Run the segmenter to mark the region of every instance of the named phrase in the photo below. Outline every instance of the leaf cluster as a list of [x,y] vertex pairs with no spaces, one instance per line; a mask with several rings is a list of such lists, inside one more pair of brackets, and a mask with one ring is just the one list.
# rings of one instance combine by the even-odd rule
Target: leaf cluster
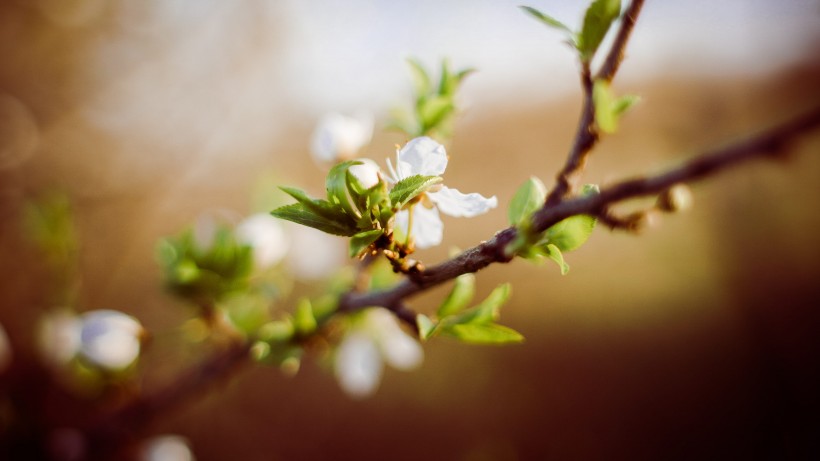
[[339,163],[331,169],[326,178],[327,199],[316,199],[309,196],[303,191],[295,188],[285,187],[280,188],[295,199],[296,203],[280,207],[270,212],[273,216],[317,229],[330,234],[349,237],[349,253],[351,257],[361,256],[371,250],[391,248],[394,244],[392,237],[393,231],[393,218],[398,211],[412,204],[421,194],[442,181],[442,177],[417,175],[403,179],[388,189],[388,183],[380,177],[378,183],[368,188],[362,185],[358,178],[350,172],[350,168],[363,162],[353,160]]
[[[537,178],[531,177],[515,192],[508,209],[508,219],[511,225],[516,226],[519,232],[516,238],[506,250],[511,253],[533,261],[539,261],[547,258],[555,262],[560,268],[563,276],[569,271],[569,266],[564,259],[563,253],[577,249],[588,240],[597,222],[595,217],[587,215],[580,215],[572,216],[561,221],[542,232],[536,232],[531,226],[532,214],[541,208],[546,198],[546,189],[543,183]],[[586,195],[598,193],[597,185],[585,185],[581,194]]]
[[252,249],[248,245],[238,242],[233,232],[229,227],[222,225],[215,232],[211,243],[204,246],[197,242],[192,230],[187,230],[177,237],[164,239],[159,242],[157,249],[157,258],[164,271],[166,283],[172,292],[201,306],[210,306],[230,294],[246,288],[249,276],[253,268]]
[[479,304],[469,308],[467,306],[474,296],[475,286],[475,278],[473,274],[464,274],[457,278],[452,289],[438,309],[434,320],[423,314],[417,315],[417,324],[421,339],[426,340],[438,335],[448,336],[470,344],[505,344],[522,342],[524,338],[520,333],[508,327],[496,323],[500,316],[500,308],[508,299],[511,291],[510,284],[506,283],[498,286]]
[[408,59],[413,79],[414,101],[412,115],[396,110],[389,126],[404,132],[411,137],[428,136],[440,138],[449,138],[452,131],[452,122],[456,113],[455,94],[465,77],[475,70],[465,69],[453,72],[446,60],[442,62],[440,76],[436,82],[428,70],[418,61],[414,59]]

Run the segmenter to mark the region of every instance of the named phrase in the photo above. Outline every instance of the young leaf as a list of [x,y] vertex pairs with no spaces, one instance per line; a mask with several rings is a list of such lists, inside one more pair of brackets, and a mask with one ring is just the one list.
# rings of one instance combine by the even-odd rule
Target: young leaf
[[625,95],[615,100],[613,104],[613,113],[619,117],[624,114],[627,110],[640,101],[640,97],[636,95]]
[[600,45],[613,22],[620,15],[621,4],[620,0],[594,0],[586,11],[581,31],[577,40],[577,46],[581,56],[582,61],[589,62],[592,58]]
[[569,34],[570,36],[573,35],[573,31],[570,28],[560,21],[534,8],[527,6],[520,6],[521,9],[547,26]]
[[314,332],[317,327],[317,321],[312,308],[311,302],[306,298],[302,298],[298,302],[294,316],[294,325],[297,332],[303,335],[308,335]]
[[467,273],[456,278],[454,286],[437,311],[437,316],[440,318],[456,314],[464,309],[474,296],[475,286],[475,277],[472,273]]
[[384,229],[375,229],[368,231],[360,232],[352,237],[349,243],[349,256],[353,258],[357,257],[361,254],[366,251],[368,247],[384,234]]
[[543,205],[546,195],[546,189],[543,183],[537,178],[531,176],[523,185],[518,188],[511,201],[508,210],[508,217],[510,225],[517,225],[521,224]]
[[335,207],[329,202],[325,200],[314,199],[309,196],[302,190],[295,188],[282,186],[280,189],[295,199],[307,209],[318,215],[330,220],[346,222],[351,220],[339,209]]
[[424,99],[418,108],[418,112],[422,127],[425,133],[436,127],[451,113],[455,110],[452,96],[432,96],[434,97]]
[[617,127],[617,114],[613,111],[614,101],[614,96],[611,91],[609,83],[604,80],[595,80],[593,88],[593,99],[595,111],[595,120],[599,128],[606,133],[612,133],[616,131]]
[[559,265],[561,271],[561,275],[566,275],[569,270],[569,265],[564,261],[562,253],[560,249],[556,245],[552,244],[548,244],[546,247],[546,256],[550,258]]
[[426,95],[432,90],[432,82],[427,72],[421,64],[416,60],[411,58],[406,60],[410,66],[413,79],[414,89],[416,95]]
[[416,322],[418,327],[419,332],[419,336],[421,340],[426,340],[430,338],[435,333],[436,325],[430,318],[423,314],[418,314],[416,318]]
[[516,331],[507,327],[493,323],[487,324],[460,324],[447,327],[444,332],[464,342],[474,344],[502,344],[519,343],[523,341],[524,337]]
[[492,322],[498,318],[500,307],[505,303],[509,296],[511,287],[509,283],[504,283],[495,288],[485,300],[478,305],[459,314],[450,316],[442,320],[448,325],[463,324],[487,324]]
[[308,209],[301,203],[297,203],[289,205],[283,206],[270,212],[275,217],[317,229],[326,233],[342,236],[351,236],[357,233],[357,229],[348,222],[334,221],[319,215]]
[[398,182],[389,193],[389,196],[394,208],[399,209],[401,208],[413,199],[433,186],[441,182],[442,178],[438,176],[431,176],[413,175]]
[[545,233],[549,243],[552,244],[562,251],[571,251],[579,247],[588,240],[592,233],[597,221],[594,217],[587,215],[576,215],[563,220],[549,228]]
[[350,191],[348,187],[347,172],[350,167],[362,163],[354,160],[349,160],[335,165],[329,172],[326,178],[326,188],[329,202],[339,206],[352,218],[357,219],[361,217],[360,213],[353,207],[350,201]]

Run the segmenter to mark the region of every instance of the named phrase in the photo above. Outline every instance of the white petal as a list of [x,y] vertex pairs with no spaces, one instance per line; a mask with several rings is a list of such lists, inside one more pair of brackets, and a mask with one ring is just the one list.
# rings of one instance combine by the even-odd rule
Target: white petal
[[444,146],[428,137],[419,137],[410,141],[399,151],[397,164],[396,166],[399,179],[403,179],[415,175],[438,176],[444,173],[448,162],[447,155]]
[[[429,209],[417,203],[413,208],[413,226],[411,231],[417,248],[422,249],[429,248],[440,244],[443,239],[443,223],[440,218],[438,212],[435,208]],[[395,229],[401,232],[399,238],[404,239],[407,233],[409,215],[407,210],[403,210],[396,214],[395,219]]]
[[395,316],[386,310],[382,309],[371,309],[368,313],[368,322],[372,332],[376,337],[385,361],[395,368],[402,370],[409,370],[415,368],[423,362],[423,351],[419,343],[401,329]]
[[477,193],[464,194],[456,189],[449,188],[442,186],[440,190],[435,192],[428,192],[427,195],[443,213],[455,217],[473,217],[484,213],[497,206],[497,198],[494,196],[486,198]]
[[352,175],[356,177],[361,184],[366,188],[370,188],[374,186],[379,182],[381,168],[372,160],[368,159],[359,159],[361,164],[351,166],[348,170]]
[[125,369],[136,360],[140,351],[140,341],[139,337],[142,331],[140,323],[132,317],[121,312],[110,310],[99,310],[88,312],[82,316],[81,344],[80,351],[85,358],[99,366],[113,370]]
[[343,390],[349,395],[356,398],[361,398],[371,395],[376,389],[381,379],[383,364],[377,347],[369,336],[362,332],[351,332],[346,336],[337,349],[335,361],[335,374]]
[[237,241],[252,246],[254,262],[260,268],[271,267],[280,261],[287,253],[290,244],[279,220],[268,213],[258,213],[247,218],[237,225],[236,230]]
[[51,363],[61,365],[70,361],[79,351],[81,343],[80,334],[81,336],[82,323],[76,315],[66,310],[59,310],[46,314],[39,323],[37,338],[40,350],[45,359]]

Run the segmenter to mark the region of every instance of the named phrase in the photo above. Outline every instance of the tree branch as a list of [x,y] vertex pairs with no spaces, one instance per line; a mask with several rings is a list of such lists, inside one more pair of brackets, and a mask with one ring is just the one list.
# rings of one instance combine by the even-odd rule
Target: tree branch
[[[676,184],[691,182],[719,172],[756,157],[780,154],[789,142],[820,125],[820,107],[775,127],[737,143],[699,155],[680,166],[657,175],[623,181],[606,188],[598,194],[562,200],[553,205],[546,205],[533,215],[533,230],[541,232],[564,219],[579,214],[598,215],[609,206],[628,199],[660,193]],[[489,240],[463,252],[454,258],[429,268],[414,278],[407,278],[389,290],[366,293],[348,293],[340,299],[339,312],[351,312],[373,306],[389,307],[410,297],[465,273],[476,272],[495,262],[508,262],[513,258],[505,253],[506,246],[516,237],[516,229],[512,227],[499,232]]]

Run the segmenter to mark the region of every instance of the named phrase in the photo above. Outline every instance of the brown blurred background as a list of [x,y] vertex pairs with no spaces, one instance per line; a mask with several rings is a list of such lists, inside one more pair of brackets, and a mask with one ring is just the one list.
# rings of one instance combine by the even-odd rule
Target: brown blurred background
[[[47,271],[20,231],[21,205],[46,190],[64,190],[73,201],[81,240],[82,308],[117,308],[139,317],[156,336],[144,360],[146,389],[163,380],[181,364],[164,360],[177,325],[192,314],[163,292],[153,250],[157,239],[177,232],[206,210],[225,209],[248,214],[261,176],[320,192],[324,172],[308,158],[308,138],[318,115],[326,111],[372,110],[382,121],[389,105],[408,99],[409,78],[402,59],[413,54],[432,64],[445,55],[458,65],[480,67],[464,87],[465,110],[449,147],[448,185],[499,197],[500,209],[473,220],[446,219],[445,243],[465,249],[505,226],[505,206],[517,186],[532,174],[549,183],[569,147],[579,108],[572,58],[559,39],[516,11],[514,3],[466,2],[390,7],[359,0],[351,10],[333,1],[310,10],[296,2],[128,2],[23,0],[2,2],[0,19],[0,321],[10,336],[15,360],[33,360],[33,324],[50,300]],[[285,378],[276,369],[256,368],[150,426],[151,432],[185,434],[199,460],[414,459],[454,460],[609,459],[811,459],[820,454],[820,238],[820,157],[820,134],[800,140],[788,161],[751,163],[694,187],[695,207],[688,213],[665,218],[641,237],[598,229],[587,246],[566,256],[573,270],[563,278],[552,264],[538,267],[519,260],[478,274],[481,295],[502,281],[513,282],[513,296],[501,318],[528,338],[524,345],[499,348],[470,347],[441,340],[426,345],[425,366],[413,373],[388,372],[376,396],[356,402],[342,394],[332,376],[309,359],[295,378]],[[641,94],[642,101],[595,151],[586,179],[600,184],[673,165],[690,155],[735,140],[819,104],[818,3],[794,1],[773,9],[751,1],[738,16],[710,16],[709,2],[694,2],[692,14],[681,16],[669,4],[648,5],[616,91]],[[403,137],[378,130],[367,152],[380,163]],[[443,292],[438,290],[412,301],[417,310],[430,312]],[[692,43],[664,41],[664,28],[681,34],[691,24]],[[433,263],[447,256],[445,246],[419,255]],[[558,11],[573,21],[583,6]],[[739,43],[704,43],[711,34]],[[349,41],[349,57],[332,52]]]

